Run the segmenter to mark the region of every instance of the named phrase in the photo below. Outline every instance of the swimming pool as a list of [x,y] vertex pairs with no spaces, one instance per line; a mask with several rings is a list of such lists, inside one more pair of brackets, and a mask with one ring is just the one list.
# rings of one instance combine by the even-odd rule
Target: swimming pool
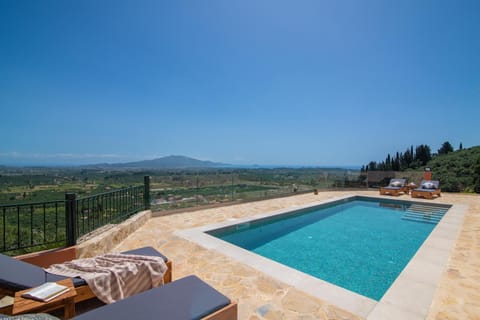
[[365,197],[353,197],[306,209],[292,211],[270,217],[263,218],[208,231],[207,233],[228,242],[257,254],[336,285],[378,301],[384,294],[402,271],[450,206],[393,200],[382,200]]

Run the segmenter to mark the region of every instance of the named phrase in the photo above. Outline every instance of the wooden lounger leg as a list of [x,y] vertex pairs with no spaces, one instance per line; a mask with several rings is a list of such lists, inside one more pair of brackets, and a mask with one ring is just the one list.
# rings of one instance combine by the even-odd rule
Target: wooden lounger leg
[[237,303],[232,303],[227,306],[203,318],[203,320],[236,320],[238,317]]
[[172,282],[173,277],[172,273],[173,268],[173,264],[171,260],[169,260],[166,262],[167,268],[166,274],[165,272],[163,279],[164,279],[164,284],[166,284]]

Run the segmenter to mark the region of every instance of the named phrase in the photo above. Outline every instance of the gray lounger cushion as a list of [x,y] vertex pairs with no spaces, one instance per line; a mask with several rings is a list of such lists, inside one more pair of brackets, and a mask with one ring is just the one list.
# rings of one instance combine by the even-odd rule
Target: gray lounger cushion
[[151,246],[146,246],[148,247],[143,247],[132,250],[126,251],[121,253],[128,254],[140,255],[149,256],[157,256],[162,257],[165,262],[167,262],[168,258],[163,255]]
[[[18,291],[38,286],[48,281],[58,281],[66,278],[64,277],[47,273],[40,267],[0,254],[0,287],[12,291]],[[143,247],[125,252],[122,253],[152,256],[160,256],[167,262],[167,258],[152,247]],[[86,282],[80,278],[72,278],[75,287],[86,285]]]
[[406,182],[406,179],[400,179],[396,178],[398,179],[391,179],[389,185],[391,187],[395,187],[397,188],[404,187]]
[[0,254],[0,287],[12,291],[18,291],[38,286],[48,281],[56,281],[66,279],[63,277],[46,273],[42,268],[13,258],[2,254]]
[[189,276],[184,278],[174,281],[163,286],[151,289],[112,304],[106,305],[83,314],[75,318],[81,320],[95,319],[136,320],[154,319],[183,320],[200,319],[230,304],[229,299],[196,276]]
[[416,188],[415,191],[424,192],[431,192],[437,190],[435,189],[439,189],[439,181],[433,180],[422,180],[419,188]]
[[387,187],[382,187],[382,189],[393,190],[399,190],[403,188],[401,187],[397,187],[389,186],[385,186]]
[[383,189],[392,190],[399,190],[405,186],[406,180],[407,179],[398,179],[392,178],[390,181],[389,185],[384,187],[380,187]]

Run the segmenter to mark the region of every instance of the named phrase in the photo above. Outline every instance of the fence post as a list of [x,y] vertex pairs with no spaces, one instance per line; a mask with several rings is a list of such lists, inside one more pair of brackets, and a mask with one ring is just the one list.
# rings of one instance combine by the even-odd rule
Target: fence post
[[150,176],[144,176],[144,204],[145,210],[146,210],[150,209]]
[[67,247],[76,245],[76,209],[77,205],[76,198],[76,193],[65,193],[65,202],[66,224],[66,243]]
[[198,173],[196,176],[195,196],[196,200],[196,206],[200,205],[199,204],[199,196],[198,192],[199,190],[199,186]]

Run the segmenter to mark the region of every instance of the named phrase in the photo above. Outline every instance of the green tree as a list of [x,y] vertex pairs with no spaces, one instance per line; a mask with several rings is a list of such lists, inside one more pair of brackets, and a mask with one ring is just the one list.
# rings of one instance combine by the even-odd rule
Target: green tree
[[392,169],[395,171],[400,171],[401,169],[400,162],[400,158],[401,160],[402,155],[397,152],[395,157],[392,162]]
[[460,141],[459,150],[463,150],[463,146],[461,142]]
[[438,151],[438,155],[448,154],[449,153],[454,151],[453,146],[447,141],[443,143],[441,147]]
[[415,160],[419,160],[418,161],[421,166],[425,166],[429,160],[430,161],[432,159],[431,150],[429,146],[427,145],[422,145],[424,144],[421,145],[416,147],[415,158]]
[[402,169],[404,169],[409,168],[411,164],[413,161],[413,145],[411,148],[407,148],[407,149],[401,158],[401,163]]

